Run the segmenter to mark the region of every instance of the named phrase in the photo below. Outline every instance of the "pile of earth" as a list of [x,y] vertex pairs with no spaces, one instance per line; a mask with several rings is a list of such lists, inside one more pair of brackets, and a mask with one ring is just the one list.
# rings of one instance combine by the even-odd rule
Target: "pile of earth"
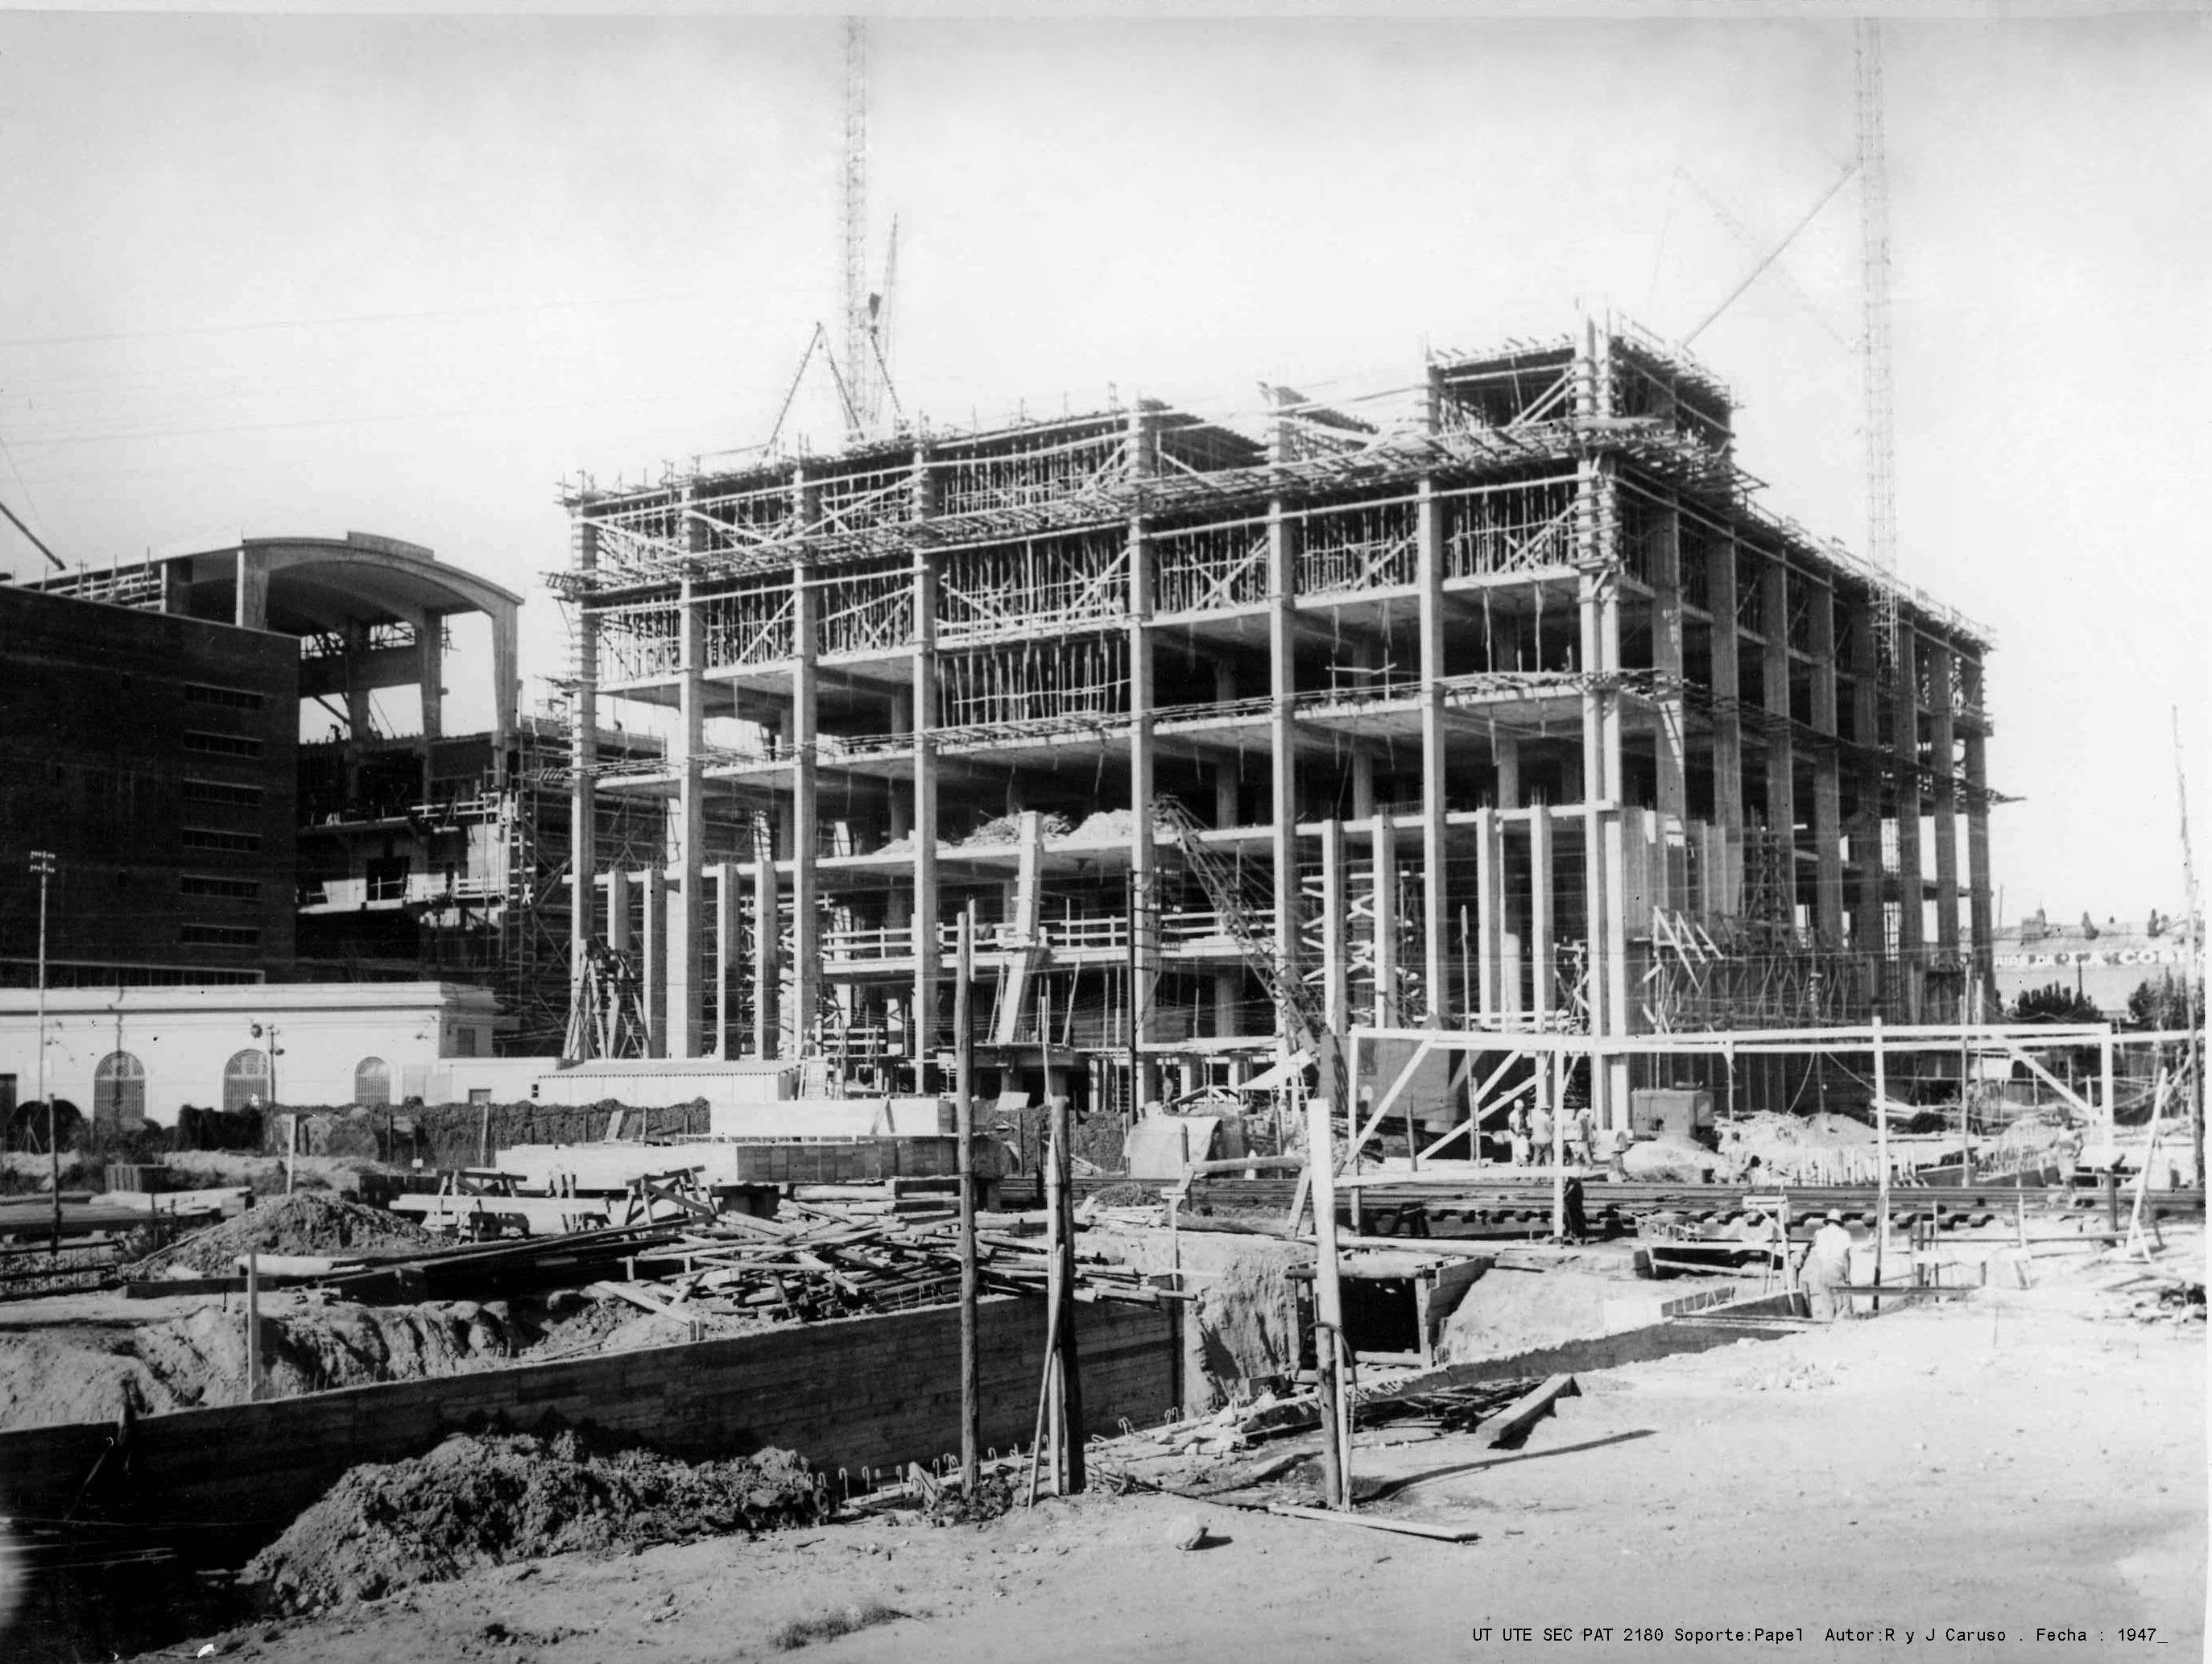
[[1638,1293],[1633,1282],[1570,1269],[1535,1271],[1495,1265],[1483,1273],[1468,1289],[1444,1324],[1439,1346],[1440,1361],[1456,1363],[1491,1361],[1598,1337],[1634,1323],[1634,1318],[1614,1318],[1607,1305]]
[[[279,1298],[289,1308],[263,1311],[263,1397],[279,1398],[351,1386],[429,1378],[690,1338],[679,1325],[665,1333],[629,1336],[630,1321],[654,1323],[623,1302],[584,1300],[565,1290],[542,1300],[427,1302],[398,1307]],[[0,1343],[0,1429],[58,1423],[108,1422],[125,1408],[146,1416],[246,1401],[246,1314],[238,1304],[210,1301],[180,1315],[139,1324],[62,1322],[10,1331]]]
[[1149,1275],[1179,1270],[1183,1287],[1196,1297],[1182,1306],[1184,1413],[1200,1415],[1289,1375],[1300,1366],[1300,1337],[1291,1271],[1313,1263],[1312,1242],[1229,1233],[1183,1233],[1178,1237],[1159,1229],[1093,1228],[1084,1233],[1083,1248]]
[[216,1276],[234,1274],[238,1257],[249,1252],[289,1255],[374,1254],[439,1245],[440,1239],[403,1216],[317,1192],[298,1192],[256,1207],[238,1216],[196,1233],[138,1262],[131,1272],[134,1277]]
[[771,1448],[750,1457],[690,1465],[638,1448],[595,1454],[572,1431],[553,1436],[453,1435],[426,1455],[398,1462],[356,1466],[246,1566],[242,1579],[276,1610],[303,1611],[453,1577],[477,1569],[569,1551],[630,1551],[718,1533],[820,1523],[833,1507],[826,1483],[796,1455]]

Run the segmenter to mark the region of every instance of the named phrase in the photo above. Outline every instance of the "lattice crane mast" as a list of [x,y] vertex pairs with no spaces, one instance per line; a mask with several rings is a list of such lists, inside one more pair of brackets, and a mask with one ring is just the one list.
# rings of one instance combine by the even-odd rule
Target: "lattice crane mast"
[[1261,925],[1259,903],[1248,893],[1239,864],[1224,857],[1199,838],[1199,826],[1177,798],[1163,794],[1154,799],[1154,822],[1171,831],[1186,871],[1197,880],[1224,928],[1265,989],[1294,1048],[1325,1063],[1330,1072],[1322,1082],[1337,1113],[1352,1113],[1342,1049],[1332,1033],[1320,995],[1279,952],[1273,933]]
[[1875,585],[1877,656],[1885,675],[1896,666],[1899,613],[1894,462],[1895,449],[1889,285],[1889,223],[1881,29],[1877,20],[1869,17],[1856,23],[1857,155],[1862,224],[1863,381],[1869,554],[1886,581]]

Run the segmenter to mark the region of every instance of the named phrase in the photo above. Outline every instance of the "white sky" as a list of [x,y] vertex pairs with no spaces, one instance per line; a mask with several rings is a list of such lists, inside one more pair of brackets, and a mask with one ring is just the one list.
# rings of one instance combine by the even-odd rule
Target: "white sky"
[[[412,539],[525,594],[525,673],[557,671],[562,636],[539,576],[567,559],[555,482],[583,468],[605,481],[764,437],[811,328],[838,305],[842,38],[834,17],[179,16],[0,15],[0,495],[74,564],[270,534],[372,530]],[[1701,21],[877,19],[871,30],[872,262],[899,215],[896,381],[907,406],[952,421],[1144,394],[1248,404],[1257,379],[1325,386],[1411,375],[1425,342],[1472,347],[1570,327],[1578,297],[1679,337],[1729,293],[1756,260],[1712,203],[1768,245],[1812,206],[1852,154],[1850,24],[1736,13]],[[2212,38],[2203,16],[2078,16],[1887,25],[1899,534],[1905,576],[1994,627],[1992,783],[2026,799],[1994,820],[2002,910],[2136,917],[2181,895],[2169,707],[2180,706],[2199,838],[2212,865],[2204,519]],[[1781,513],[1862,544],[1856,183],[1697,343],[1739,393],[1741,455]],[[0,562],[29,576],[40,557],[0,527]],[[448,723],[483,719],[459,674]]]

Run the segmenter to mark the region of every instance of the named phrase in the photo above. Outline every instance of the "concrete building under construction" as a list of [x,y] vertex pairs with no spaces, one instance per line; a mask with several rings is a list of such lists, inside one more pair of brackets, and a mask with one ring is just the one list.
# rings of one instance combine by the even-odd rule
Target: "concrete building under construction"
[[[572,561],[554,580],[577,618],[572,848],[591,885],[573,907],[571,1054],[811,1056],[827,1070],[927,1088],[948,1041],[955,919],[975,908],[977,1027],[1006,1084],[1047,1067],[1097,1108],[1264,1068],[1323,1025],[1634,1033],[1949,1020],[1985,1010],[1992,965],[1982,628],[1757,503],[1735,457],[1731,395],[1711,375],[1626,326],[1591,322],[1559,339],[1435,356],[1406,387],[1323,403],[1276,387],[1249,418],[1210,418],[1152,402],[969,433],[919,432],[630,489],[572,488]],[[635,866],[593,847],[610,796],[665,805],[668,859]],[[666,756],[610,759],[594,743],[611,700],[646,701],[674,713]],[[1589,1088],[1616,1117],[1626,1076]]]
[[[341,537],[275,537],[54,576],[0,593],[15,676],[0,698],[0,753],[24,761],[0,795],[0,851],[19,851],[0,874],[0,982],[28,982],[37,894],[20,850],[54,850],[61,983],[106,986],[215,980],[441,981],[491,989],[501,1000],[501,1049],[551,1052],[565,1033],[568,923],[568,714],[520,712],[515,646],[520,597],[408,541],[357,532]],[[446,721],[454,620],[481,620],[489,650],[476,693],[490,725],[458,733]],[[595,841],[602,850],[661,848],[658,805],[611,798]],[[608,757],[658,755],[648,738],[608,732],[593,742]]]

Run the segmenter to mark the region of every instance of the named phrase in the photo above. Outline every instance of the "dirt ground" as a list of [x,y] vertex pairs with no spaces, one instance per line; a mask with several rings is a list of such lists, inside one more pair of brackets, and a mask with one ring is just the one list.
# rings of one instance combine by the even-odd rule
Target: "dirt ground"
[[[1442,1658],[1657,1659],[2197,1659],[2205,1634],[2207,1350],[2203,1321],[2142,1321],[2109,1264],[2058,1285],[2006,1291],[1590,1374],[1517,1453],[1486,1452],[1474,1435],[1387,1444],[1362,1434],[1361,1478],[1397,1486],[1375,1509],[1473,1526],[1480,1540],[1461,1545],[1156,1495],[1053,1501],[987,1526],[933,1529],[882,1519],[599,1558],[574,1556],[501,1567],[306,1620],[255,1625],[210,1637],[218,1655],[290,1664],[362,1664],[398,1658],[686,1661],[766,1657],[807,1645],[827,1661],[1035,1664],[1036,1659],[1421,1660]],[[1194,1515],[1207,1526],[1207,1545],[1184,1552],[1173,1541]],[[191,1657],[199,1639],[148,1656]],[[2039,1642],[2038,1628],[2084,1638]]]

